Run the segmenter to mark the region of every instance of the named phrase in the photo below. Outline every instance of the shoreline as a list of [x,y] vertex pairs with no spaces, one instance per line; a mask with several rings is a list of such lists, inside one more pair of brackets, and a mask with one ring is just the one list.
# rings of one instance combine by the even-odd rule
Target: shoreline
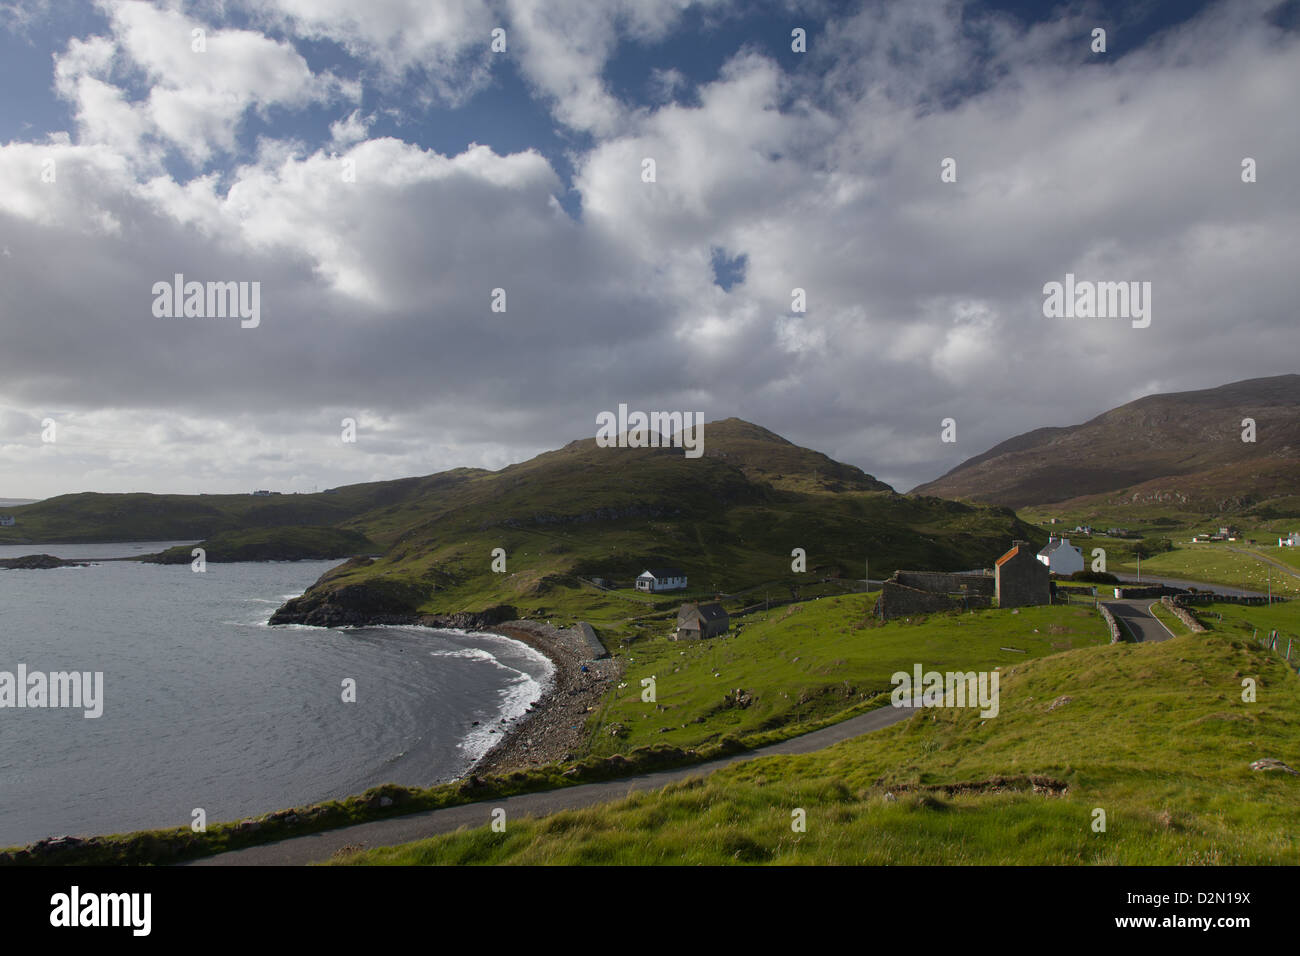
[[458,780],[473,779],[480,774],[500,775],[576,758],[586,741],[586,724],[590,714],[599,706],[610,684],[621,675],[621,666],[611,658],[595,659],[573,631],[559,629],[540,621],[514,620],[482,628],[483,632],[497,634],[523,643],[544,654],[554,666],[551,685],[523,715],[504,725],[504,736],[466,770]]
[[[590,649],[576,631],[557,628],[544,622],[519,619],[488,626],[458,627],[427,617],[422,621],[405,621],[395,626],[450,630],[493,635],[517,641],[545,655],[554,668],[549,686],[524,713],[488,729],[497,731],[495,744],[458,774],[442,781],[427,781],[415,786],[421,789],[450,784],[479,783],[479,775],[504,775],[580,757],[585,743],[587,718],[599,705],[611,683],[621,676],[622,666],[612,658],[593,659]],[[88,834],[49,836],[0,849],[41,854],[103,838],[103,829]],[[268,816],[294,814],[299,806],[313,806],[327,799],[351,799],[362,795],[354,793],[347,796],[294,803],[288,808],[250,814],[239,826],[255,823]],[[123,832],[151,832],[169,829],[161,825]],[[369,786],[365,792],[390,785],[391,781],[382,781]]]
[[[479,775],[502,775],[579,758],[586,740],[587,717],[598,708],[612,682],[621,677],[623,667],[602,648],[603,658],[593,657],[591,644],[577,629],[584,626],[594,641],[590,626],[579,624],[567,630],[539,621],[524,619],[501,620],[500,609],[486,612],[462,612],[451,614],[373,614],[341,624],[313,623],[299,626],[345,629],[355,627],[416,627],[493,635],[515,640],[543,654],[552,664],[551,684],[522,714],[512,718],[501,717],[497,725],[487,729],[500,734],[490,749],[448,782],[476,780]],[[267,626],[287,626],[271,617]]]

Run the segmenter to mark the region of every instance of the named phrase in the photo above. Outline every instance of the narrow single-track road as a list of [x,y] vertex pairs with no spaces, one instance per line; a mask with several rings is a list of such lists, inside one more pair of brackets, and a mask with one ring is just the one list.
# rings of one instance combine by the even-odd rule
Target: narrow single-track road
[[370,848],[395,845],[490,823],[494,809],[504,809],[507,820],[583,808],[625,797],[634,792],[658,789],[672,782],[704,775],[733,764],[766,756],[810,753],[905,720],[914,713],[913,708],[886,706],[821,729],[755,750],[701,764],[601,782],[513,796],[364,823],[219,854],[191,861],[185,865],[302,865],[329,860],[338,850],[349,846]]

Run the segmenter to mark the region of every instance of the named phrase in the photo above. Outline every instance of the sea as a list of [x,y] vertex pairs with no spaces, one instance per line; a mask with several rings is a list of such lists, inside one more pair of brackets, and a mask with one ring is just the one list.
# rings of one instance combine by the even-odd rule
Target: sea
[[0,707],[0,848],[24,845],[51,836],[104,834],[191,824],[200,809],[208,822],[238,820],[270,811],[355,794],[382,783],[427,785],[456,779],[502,737],[506,722],[520,715],[552,685],[555,670],[548,658],[525,644],[498,635],[412,627],[318,628],[294,625],[271,627],[266,622],[276,608],[311,585],[334,561],[209,564],[201,574],[184,565],[156,565],[105,559],[150,553],[187,541],[0,546],[0,559],[40,552],[90,562],[89,566],[43,570],[0,570],[0,672],[102,672],[102,716],[85,717],[85,709]]

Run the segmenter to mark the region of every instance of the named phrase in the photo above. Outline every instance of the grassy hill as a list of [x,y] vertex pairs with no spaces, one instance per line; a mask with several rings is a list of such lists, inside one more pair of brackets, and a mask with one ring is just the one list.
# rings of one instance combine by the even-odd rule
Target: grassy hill
[[[824,597],[738,618],[727,638],[697,642],[670,641],[665,631],[628,648],[623,681],[606,700],[592,736],[591,752],[602,756],[656,743],[698,749],[732,736],[752,745],[788,735],[788,730],[883,704],[892,690],[891,675],[923,661],[928,669],[991,670],[1072,648],[1108,643],[1110,634],[1096,610],[1075,606],[1023,608],[1015,614],[997,610],[939,614],[883,623],[870,614],[877,594]],[[641,700],[643,678],[656,681],[656,703],[649,706]]]
[[[453,614],[505,604],[531,617],[585,618],[614,626],[656,607],[636,608],[637,595],[596,592],[582,578],[610,578],[625,585],[648,566],[670,564],[684,568],[693,585],[686,597],[740,592],[766,585],[784,590],[827,578],[861,578],[866,559],[875,577],[901,566],[958,570],[989,566],[1013,537],[1045,537],[1006,509],[897,494],[862,474],[739,420],[706,424],[706,455],[687,460],[679,449],[598,448],[594,440],[582,440],[497,472],[475,475],[451,488],[406,499],[381,513],[362,515],[343,524],[389,546],[377,561],[346,568],[307,594],[299,608],[343,598],[342,591],[368,602],[365,588],[379,581],[410,596],[404,611]],[[807,552],[807,573],[791,572],[791,552],[798,547]],[[492,551],[506,551],[506,572],[492,572]],[[667,607],[684,595],[665,595]]]
[[[898,725],[804,756],[763,758],[623,801],[539,819],[511,820],[500,834],[486,827],[401,846],[351,853],[341,861],[356,864],[548,863],[645,864],[823,863],[850,864],[1297,864],[1300,856],[1300,776],[1251,770],[1251,762],[1272,757],[1300,770],[1300,677],[1249,639],[1248,615],[1283,616],[1293,630],[1300,615],[1295,604],[1270,608],[1225,607],[1222,623],[1213,607],[1204,614],[1217,630],[1156,644],[1085,646],[1003,668],[1000,714],[986,721],[969,709],[932,709]],[[1256,702],[1241,700],[1244,677],[1258,681]],[[790,819],[797,808],[806,812],[806,832],[793,832]],[[1098,809],[1105,812],[1105,832],[1094,829]]]
[[[1245,381],[1204,390],[1149,396],[1111,410],[1081,425],[1037,429],[1010,439],[960,465],[938,479],[920,486],[914,492],[1020,507],[1067,502],[1078,509],[1105,504],[1117,507],[1169,506],[1181,512],[1217,513],[1254,511],[1265,518],[1269,507],[1294,516],[1300,487],[1300,377],[1293,374]],[[1242,419],[1256,421],[1256,442],[1242,442]]]
[[223,532],[294,526],[332,526],[365,513],[378,514],[461,476],[458,471],[428,478],[410,478],[354,485],[319,493],[263,496],[243,495],[189,495],[134,493],[113,494],[89,492],[59,496],[7,511],[17,519],[14,526],[0,527],[0,544],[143,541],[203,539]]
[[[332,528],[290,526],[279,528],[260,528],[218,533],[196,545],[205,551],[205,560],[216,563],[231,562],[266,561],[325,560],[363,555],[375,549],[374,543],[358,532]],[[182,545],[139,559],[146,562],[165,564],[191,564],[193,545]]]
[[797,446],[773,432],[737,418],[730,418],[705,426],[705,456],[718,458],[741,469],[744,474],[753,480],[767,483],[778,489],[802,492],[893,491],[891,487],[854,466],[838,462],[819,452]]
[[[377,560],[352,561],[332,572],[278,621],[304,621],[319,607],[387,608],[396,614],[477,612],[504,605],[524,616],[586,619],[635,636],[642,616],[661,615],[683,598],[804,587],[820,580],[862,578],[868,560],[873,578],[901,567],[958,570],[989,566],[1013,538],[1046,539],[1008,509],[898,493],[863,471],[797,445],[759,426],[733,418],[704,425],[703,457],[688,460],[680,448],[603,448],[588,438],[494,472],[463,468],[430,476],[354,485],[306,496],[94,494],[65,495],[12,510],[19,523],[0,530],[0,543],[181,539],[210,541],[213,554],[285,556],[302,552],[304,528],[330,529],[356,538],[332,544],[332,554],[378,553]],[[692,591],[648,601],[641,594],[600,592],[583,580],[595,576],[627,584],[648,565],[677,564],[690,575]],[[806,550],[807,572],[792,572],[792,551]],[[505,550],[506,572],[492,571],[493,551]]]

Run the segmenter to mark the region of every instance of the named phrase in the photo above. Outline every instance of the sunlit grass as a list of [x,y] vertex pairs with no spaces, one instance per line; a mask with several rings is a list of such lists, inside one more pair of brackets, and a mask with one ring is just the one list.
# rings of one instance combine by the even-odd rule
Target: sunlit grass
[[[604,806],[533,820],[510,820],[504,834],[481,829],[349,856],[350,863],[608,863],[612,864],[837,863],[940,864],[1300,864],[1300,780],[1288,773],[1251,771],[1251,761],[1273,756],[1300,770],[1300,680],[1277,659],[1238,635],[1241,624],[1227,608],[1281,622],[1296,611],[1224,605],[1224,622],[1209,614],[1216,631],[1154,644],[1086,647],[1004,668],[999,716],[983,721],[971,710],[936,710],[814,754],[749,761],[698,780]],[[1065,784],[1063,796],[1033,791],[1032,778]],[[792,810],[806,811],[807,832],[792,831]],[[1256,701],[1242,701],[1243,678],[1257,682]],[[984,785],[969,793],[942,789],[965,781]],[[1094,831],[1097,809],[1105,812],[1106,832]]]

